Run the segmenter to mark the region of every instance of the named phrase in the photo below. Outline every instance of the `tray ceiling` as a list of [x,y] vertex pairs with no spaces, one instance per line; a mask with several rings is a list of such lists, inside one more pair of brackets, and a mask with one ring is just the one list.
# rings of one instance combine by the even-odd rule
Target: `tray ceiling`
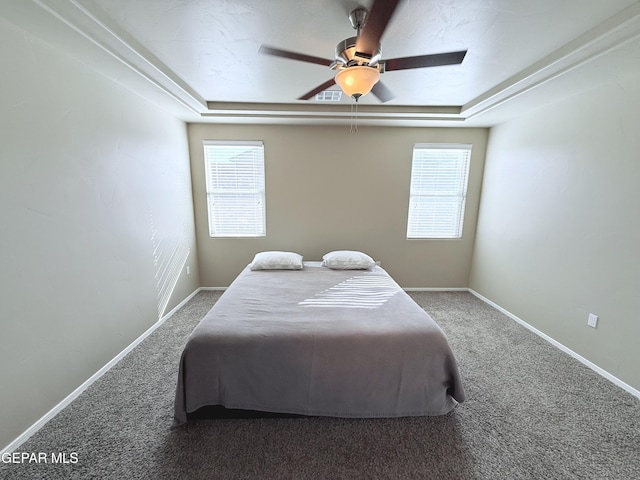
[[[370,6],[370,1],[324,0],[311,2],[244,0],[28,0],[3,6],[2,16],[172,112],[186,121],[272,123],[349,123],[353,100],[343,96],[339,103],[295,100],[301,95],[335,75],[326,67],[258,54],[258,49],[263,44],[332,60],[336,43],[355,34],[348,20],[349,11],[359,5]],[[461,65],[387,72],[381,77],[396,98],[384,104],[369,94],[358,103],[358,120],[360,124],[462,126],[491,126],[523,112],[626,75],[638,74],[640,59],[640,2],[628,0],[545,0],[529,1],[497,0],[402,0],[382,38],[382,59],[467,49],[468,53]]]

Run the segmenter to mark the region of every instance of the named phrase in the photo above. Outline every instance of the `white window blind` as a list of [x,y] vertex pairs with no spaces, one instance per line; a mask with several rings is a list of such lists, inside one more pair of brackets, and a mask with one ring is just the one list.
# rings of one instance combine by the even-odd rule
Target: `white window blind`
[[204,141],[204,150],[209,227],[210,237],[259,237],[266,235],[265,204],[264,147],[261,141],[208,141]]
[[407,238],[460,238],[462,234],[471,151],[471,145],[415,144],[413,152],[407,232]]

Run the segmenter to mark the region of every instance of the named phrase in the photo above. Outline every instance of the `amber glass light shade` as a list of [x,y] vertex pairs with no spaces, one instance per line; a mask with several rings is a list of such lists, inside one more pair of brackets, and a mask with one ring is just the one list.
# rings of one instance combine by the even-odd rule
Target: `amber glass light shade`
[[366,66],[353,66],[340,70],[335,77],[335,81],[340,87],[345,94],[356,99],[370,92],[373,87],[379,80],[380,74],[377,68]]

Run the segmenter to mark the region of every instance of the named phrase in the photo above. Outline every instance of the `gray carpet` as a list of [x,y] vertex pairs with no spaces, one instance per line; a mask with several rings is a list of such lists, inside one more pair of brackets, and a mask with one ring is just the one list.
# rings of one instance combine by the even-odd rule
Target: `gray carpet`
[[640,401],[569,357],[467,292],[423,292],[410,294],[443,327],[458,358],[468,400],[443,417],[387,419],[267,418],[197,420],[180,429],[171,429],[173,398],[180,352],[188,334],[220,295],[206,290],[198,295],[21,447],[19,452],[77,452],[76,464],[0,464],[0,478],[5,479],[201,479],[573,479],[640,479]]

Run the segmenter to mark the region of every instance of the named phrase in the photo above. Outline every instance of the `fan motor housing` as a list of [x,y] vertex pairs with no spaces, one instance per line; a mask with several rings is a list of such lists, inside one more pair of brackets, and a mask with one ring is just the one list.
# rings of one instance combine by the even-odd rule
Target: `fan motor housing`
[[358,65],[375,67],[379,65],[379,61],[381,57],[381,49],[379,44],[375,52],[370,56],[361,52],[357,52],[356,47],[356,42],[358,37],[350,37],[338,43],[335,50],[335,58],[336,62],[344,67]]

